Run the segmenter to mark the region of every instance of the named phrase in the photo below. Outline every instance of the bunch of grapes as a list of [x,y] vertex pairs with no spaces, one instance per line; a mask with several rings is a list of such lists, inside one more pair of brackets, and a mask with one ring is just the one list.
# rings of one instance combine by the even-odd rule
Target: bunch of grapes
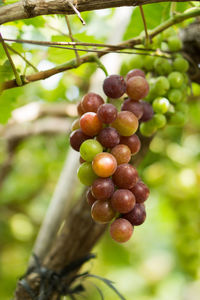
[[[188,61],[179,52],[182,47],[182,43],[174,29],[170,28],[162,34],[158,36],[152,47],[160,47],[155,49],[154,48],[156,55],[149,55],[143,56],[139,55],[135,55],[130,62],[131,67],[138,67],[144,71],[150,88],[148,95],[144,99],[147,103],[151,104],[154,113],[148,120],[140,125],[140,131],[143,136],[151,136],[159,129],[165,127],[166,124],[178,126],[183,126],[187,118],[187,111],[188,107],[186,103],[188,93],[189,81],[188,77],[186,73],[189,67]],[[121,71],[123,72],[124,65]]]
[[120,243],[128,241],[132,235],[134,226],[138,226],[144,222],[146,217],[146,213],[144,203],[147,199],[149,195],[149,190],[139,177],[136,168],[130,162],[132,156],[139,152],[141,145],[139,137],[135,134],[138,129],[139,121],[146,121],[152,118],[153,112],[150,104],[141,100],[148,95],[149,87],[143,71],[139,70],[132,70],[127,75],[125,81],[122,76],[116,75],[108,76],[103,83],[103,88],[104,92],[109,99],[120,99],[126,92],[127,96],[123,103],[120,112],[112,103],[105,103],[102,97],[95,93],[89,93],[84,96],[77,108],[80,119],[75,120],[72,126],[72,132],[70,136],[70,143],[73,149],[80,152],[80,166],[77,173],[79,180],[89,188],[87,192],[87,199],[88,203],[91,207],[91,215],[94,221],[101,223],[108,223],[115,218],[110,227],[111,238]]

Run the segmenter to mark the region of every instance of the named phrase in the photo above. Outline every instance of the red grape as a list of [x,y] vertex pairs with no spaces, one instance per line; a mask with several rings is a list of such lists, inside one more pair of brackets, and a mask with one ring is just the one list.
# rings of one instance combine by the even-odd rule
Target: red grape
[[129,79],[126,84],[126,91],[129,97],[134,100],[137,101],[138,101],[143,98],[146,97],[149,91],[149,85],[146,79],[140,76],[134,76]]
[[76,129],[78,130],[73,131],[70,136],[70,142],[71,146],[74,150],[79,151],[81,144],[86,140],[90,138],[89,136],[84,133],[81,129]]
[[82,108],[85,112],[94,112],[96,113],[100,105],[102,105],[104,102],[103,98],[99,95],[95,93],[89,92],[91,93],[87,93],[83,98],[81,102]]
[[118,144],[119,144],[120,140],[120,136],[115,128],[108,127],[101,130],[97,137],[97,140],[101,143],[103,147],[108,148],[112,148]]
[[145,122],[151,119],[152,119],[152,118],[154,114],[154,113],[153,109],[150,103],[144,101],[140,101],[141,105],[142,103],[143,109],[143,115],[140,120],[141,122]]
[[119,112],[117,117],[116,120],[110,125],[113,127],[118,131],[120,135],[127,136],[129,136],[135,133],[138,128],[138,120],[136,116],[133,113],[129,111],[123,111]]
[[119,188],[126,189],[131,189],[137,182],[139,178],[138,179],[138,174],[136,168],[129,164],[122,164],[118,166],[114,174],[113,175],[113,181]]
[[111,198],[112,194],[113,195],[115,187],[113,182],[111,178],[97,178],[93,183],[91,187],[92,193],[96,199],[101,200],[105,200]]
[[85,163],[83,162],[87,162],[80,156],[79,160],[80,164]]
[[86,194],[86,198],[88,203],[91,208],[94,203],[95,202],[98,200],[92,195],[91,189],[88,189],[87,193]]
[[140,225],[144,222],[146,218],[146,214],[145,207],[143,203],[136,203],[133,209],[133,210],[128,213],[123,215],[123,218],[127,219],[132,225],[136,225],[136,226]]
[[143,183],[145,182],[139,181],[138,181],[136,185],[131,189],[131,191],[134,195],[136,199],[137,204],[138,203],[142,203],[147,200],[147,199],[149,195],[149,188]]
[[122,76],[118,75],[111,75],[107,77],[106,78],[103,83],[103,89],[105,94],[109,97],[115,99],[115,98],[119,98],[125,93],[126,89],[126,84]]
[[119,243],[123,243],[128,241],[131,237],[133,232],[133,227],[130,222],[125,219],[121,218],[118,218],[120,219],[117,219],[111,224],[110,229],[110,234],[113,240]]
[[99,107],[97,113],[98,116],[101,121],[106,124],[112,123],[116,118],[117,116],[117,108],[112,104],[107,103],[109,104],[104,104]]
[[112,208],[116,211],[120,213],[127,213],[131,211],[134,208],[135,204],[135,197],[132,192],[126,189],[117,189],[112,196],[111,201]]
[[124,144],[126,145],[130,148],[132,155],[134,155],[138,153],[141,147],[141,143],[140,140],[136,134],[134,134],[128,137],[121,136],[120,139],[120,144]]
[[137,76],[141,76],[141,77],[145,78],[145,74],[142,70],[138,69],[134,69],[130,71],[129,71],[126,76],[126,81],[127,81],[132,77]]
[[88,112],[81,116],[80,121],[80,126],[82,130],[85,134],[93,137],[94,136],[98,134],[102,128],[102,123],[98,118],[97,114],[93,112]]
[[128,100],[125,100],[123,104],[122,103],[121,111],[128,111],[132,112],[139,120],[142,117],[143,113],[143,107],[141,103],[139,102],[134,101],[130,99],[126,99]]
[[98,222],[99,223],[107,223],[111,221],[114,217],[116,213],[114,211],[111,206],[110,202],[106,201],[97,200],[92,206],[91,211],[91,215],[94,221]]
[[117,162],[114,156],[109,153],[102,152],[102,153],[96,155],[92,163],[92,166],[95,173],[100,177],[107,178],[105,177],[110,177],[116,170],[117,166]]
[[72,124],[71,127],[71,131],[72,131],[76,130],[80,128],[80,119],[75,119]]
[[79,116],[82,116],[85,112],[82,106],[81,102],[80,101],[77,106],[77,112]]
[[127,145],[120,144],[116,146],[111,150],[111,154],[116,158],[118,166],[119,165],[124,163],[128,163],[130,161],[131,157],[131,151]]

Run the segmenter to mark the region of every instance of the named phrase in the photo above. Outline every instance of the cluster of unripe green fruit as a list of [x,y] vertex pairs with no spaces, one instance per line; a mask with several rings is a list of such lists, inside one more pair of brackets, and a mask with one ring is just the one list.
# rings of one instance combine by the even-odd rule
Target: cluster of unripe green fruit
[[[147,56],[135,55],[130,62],[131,67],[139,68],[143,70],[149,84],[150,88],[148,95],[146,96],[144,100],[151,104],[154,112],[154,114],[151,119],[141,125],[140,130],[141,134],[148,137],[153,135],[158,129],[163,128],[166,124],[178,126],[183,126],[187,119],[187,111],[188,107],[185,102],[187,98],[188,92],[189,80],[186,72],[188,71],[189,65],[188,61],[177,51],[180,51],[182,47],[182,43],[178,36],[172,27],[165,32],[157,37],[156,41],[152,46],[158,54],[157,56],[153,55],[145,55]],[[120,73],[123,73],[126,68],[124,65]],[[165,57],[160,55],[166,52]]]
[[118,99],[126,93],[128,97],[123,103],[120,112],[112,103],[105,103],[102,97],[95,93],[89,93],[84,96],[77,108],[80,119],[75,120],[72,126],[72,132],[70,136],[70,143],[73,149],[80,152],[80,166],[77,172],[79,180],[88,187],[87,198],[88,203],[91,207],[91,215],[94,221],[101,223],[109,223],[115,218],[110,227],[111,238],[120,243],[128,241],[132,235],[134,226],[138,226],[144,222],[146,217],[146,213],[144,203],[147,199],[149,195],[149,188],[140,180],[136,168],[130,163],[131,157],[139,152],[141,145],[140,140],[135,133],[138,129],[139,125],[139,120],[147,120],[149,116],[148,110],[149,104],[140,100],[148,94],[149,88],[147,80],[142,75],[143,71],[133,70],[127,74],[125,81],[122,76],[116,75],[109,76],[104,80],[103,87],[104,92],[109,99]]

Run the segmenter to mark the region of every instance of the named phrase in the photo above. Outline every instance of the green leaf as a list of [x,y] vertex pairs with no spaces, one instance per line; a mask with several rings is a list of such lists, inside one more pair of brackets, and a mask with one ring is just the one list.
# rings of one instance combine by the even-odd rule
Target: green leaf
[[[170,4],[168,3],[161,3],[159,4],[152,4],[144,6],[143,7],[145,18],[147,25],[147,29],[152,29],[159,25],[162,21],[167,19],[168,17],[169,19]],[[138,36],[144,29],[144,27],[139,7],[136,7],[133,12],[131,18],[131,20],[127,28],[127,30],[124,36],[124,40],[132,38]]]
[[0,123],[2,124],[6,124],[8,120],[11,116],[11,114],[13,107],[13,103],[14,102],[10,101],[8,94],[9,96],[9,92],[7,91],[5,92],[3,92],[0,96]]
[[[61,49],[52,47],[49,47],[48,50],[48,59],[52,62],[57,63],[55,64],[60,64],[64,63],[69,60],[73,59],[75,56],[75,55],[74,51],[65,49]],[[52,42],[68,42],[71,40],[67,37],[61,36],[53,36],[52,38]]]
[[13,71],[10,63],[9,60],[6,60],[3,65],[0,66],[0,82],[11,79],[12,77],[13,79],[14,74],[13,76]]

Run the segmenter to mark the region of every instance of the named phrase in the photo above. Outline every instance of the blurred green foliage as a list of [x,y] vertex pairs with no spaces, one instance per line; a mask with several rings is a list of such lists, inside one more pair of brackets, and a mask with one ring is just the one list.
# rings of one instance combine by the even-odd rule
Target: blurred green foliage
[[[199,85],[194,85],[195,100],[189,100],[189,119],[184,128],[167,127],[154,137],[151,143],[149,152],[139,167],[139,174],[149,186],[151,191],[151,196],[147,203],[147,219],[144,225],[135,229],[134,236],[126,245],[119,245],[112,241],[107,232],[94,250],[98,255],[96,260],[84,267],[93,273],[113,280],[120,291],[127,299],[148,300],[197,300],[200,294],[200,186],[200,97]],[[0,187],[0,299],[10,300],[18,278],[25,272],[32,248],[35,239],[53,193],[67,152],[68,146],[66,135],[60,134],[52,136],[33,136],[20,142],[16,149],[10,170]],[[77,69],[62,73],[44,81],[33,83],[23,87],[5,91],[0,97],[0,123],[6,124],[14,109],[33,102],[46,103],[76,103],[88,89],[89,81],[97,66],[91,63],[83,65]],[[58,41],[69,41],[68,37],[61,33],[67,34],[67,28],[63,17],[57,16],[48,16],[28,20],[12,22],[2,26],[3,37]],[[71,16],[70,20],[75,39],[90,42],[105,42],[110,30],[114,9],[109,9],[101,12],[87,12],[82,14],[87,24],[84,29],[76,16]],[[25,44],[12,44],[13,48],[21,53],[34,65],[40,70],[51,67],[75,57],[74,52],[70,51]],[[169,3],[162,3],[144,7],[148,27],[151,29],[169,17]],[[116,300],[116,295],[101,283],[88,278],[86,300],[101,299],[91,282],[103,289],[106,299]],[[143,29],[142,21],[137,7],[133,13],[123,39],[131,38],[141,33]],[[8,61],[0,45],[0,82],[14,78]],[[12,54],[13,59],[20,74],[32,74],[33,70],[18,55]],[[4,139],[0,139],[0,162],[2,167],[8,157],[9,153]],[[178,3],[178,11],[183,11],[190,6],[186,3]]]

